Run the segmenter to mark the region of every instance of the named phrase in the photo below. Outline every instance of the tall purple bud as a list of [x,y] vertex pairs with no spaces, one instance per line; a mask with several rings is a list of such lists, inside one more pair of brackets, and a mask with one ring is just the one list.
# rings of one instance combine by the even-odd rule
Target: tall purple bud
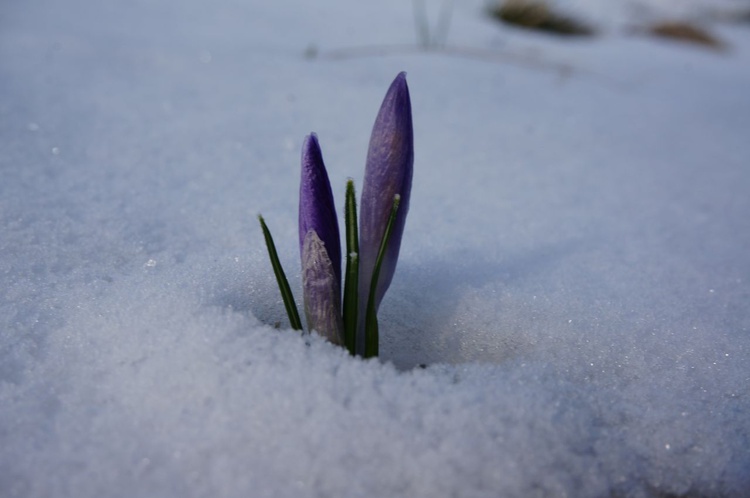
[[305,138],[302,150],[299,213],[299,238],[301,258],[304,308],[309,331],[314,330],[336,344],[342,344],[343,324],[341,312],[341,254],[339,230],[332,192],[316,134],[313,133]]
[[408,209],[412,182],[414,151],[411,106],[405,71],[397,75],[386,93],[373,127],[367,156],[360,208],[360,247],[359,286],[360,319],[364,318],[364,309],[368,301],[372,275],[380,245],[393,204],[395,195],[400,195],[400,203],[387,250],[381,268],[375,295],[375,307],[376,311],[391,282],[395,270]]

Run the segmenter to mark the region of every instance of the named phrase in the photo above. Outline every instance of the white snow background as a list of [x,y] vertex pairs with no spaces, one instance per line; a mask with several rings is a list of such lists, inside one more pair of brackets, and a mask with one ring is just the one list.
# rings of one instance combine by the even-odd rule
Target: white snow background
[[[571,40],[505,27],[485,15],[483,1],[454,2],[447,50],[419,51],[411,1],[321,2],[24,0],[0,4],[0,497],[320,497],[748,496],[750,474],[750,26],[710,21],[715,6],[747,6],[747,2],[588,1],[556,2],[602,28],[597,37]],[[388,85],[399,70],[407,70],[415,123],[414,186],[398,269],[381,309],[382,358],[364,362],[315,337],[290,331],[255,215],[264,213],[300,302],[296,222],[300,146],[306,133],[317,131],[340,210],[347,176],[360,187],[371,126]],[[625,25],[668,15],[703,20],[730,48],[722,52],[627,33]],[[432,27],[442,3],[426,2]]]

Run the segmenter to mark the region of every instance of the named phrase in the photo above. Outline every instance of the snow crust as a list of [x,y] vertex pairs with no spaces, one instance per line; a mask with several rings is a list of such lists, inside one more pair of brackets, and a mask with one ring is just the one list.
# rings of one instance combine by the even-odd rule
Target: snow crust
[[[731,47],[723,53],[623,33],[613,27],[657,16],[703,16],[708,9],[749,5],[745,2],[557,2],[609,29],[593,39],[566,41],[501,26],[483,15],[484,2],[454,2],[447,51],[418,51],[411,4],[394,0],[370,3],[139,0],[118,2],[28,0],[0,5],[0,497],[36,497],[577,496],[745,496],[750,486],[750,103],[750,29],[745,25],[710,25]],[[317,131],[342,218],[346,178],[360,186],[371,125],[387,86],[399,70],[407,70],[413,105],[416,155],[412,201],[396,275],[380,309],[381,360],[362,362],[316,336],[300,336],[289,329],[255,215],[263,212],[300,302],[296,219],[300,147],[305,134]],[[426,3],[433,23],[441,2]]]

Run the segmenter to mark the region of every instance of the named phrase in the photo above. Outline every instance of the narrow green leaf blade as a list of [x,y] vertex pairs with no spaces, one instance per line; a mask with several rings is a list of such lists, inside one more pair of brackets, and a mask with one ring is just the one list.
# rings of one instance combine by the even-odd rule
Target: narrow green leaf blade
[[358,299],[359,249],[356,202],[353,180],[348,180],[346,188],[345,219],[346,231],[346,267],[343,302],[344,340],[345,346],[352,355],[356,354],[356,340],[358,320]]
[[379,353],[379,332],[377,320],[377,312],[375,308],[375,297],[381,265],[386,251],[398,210],[400,199],[398,194],[394,196],[393,206],[386,226],[378,253],[373,272],[371,283],[365,318],[365,358],[376,357]]
[[299,314],[290,287],[278,257],[273,239],[269,230],[262,216],[258,214],[258,218],[262,229],[272,266],[281,294],[289,319],[292,328],[296,330],[303,330]]

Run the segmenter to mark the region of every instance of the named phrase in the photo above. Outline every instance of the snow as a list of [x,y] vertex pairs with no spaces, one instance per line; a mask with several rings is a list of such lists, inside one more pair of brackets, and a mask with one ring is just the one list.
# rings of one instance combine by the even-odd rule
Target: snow
[[[743,496],[750,487],[750,168],[750,98],[750,29],[745,25],[709,21],[708,27],[731,47],[723,52],[629,34],[618,28],[647,19],[700,17],[719,8],[747,8],[747,1],[554,2],[605,27],[594,39],[563,40],[499,25],[484,15],[485,2],[454,2],[446,50],[418,51],[412,4],[405,2],[172,2],[165,0],[113,2],[29,0],[0,6],[0,497],[207,496],[505,496]],[[255,215],[262,211],[300,301],[296,219],[300,145],[306,133],[318,133],[340,210],[347,177],[360,185],[371,125],[389,82],[406,69],[413,103],[416,153],[412,200],[396,275],[380,309],[381,359],[364,362],[314,336],[301,337],[289,329]],[[433,25],[442,2],[425,2]]]

